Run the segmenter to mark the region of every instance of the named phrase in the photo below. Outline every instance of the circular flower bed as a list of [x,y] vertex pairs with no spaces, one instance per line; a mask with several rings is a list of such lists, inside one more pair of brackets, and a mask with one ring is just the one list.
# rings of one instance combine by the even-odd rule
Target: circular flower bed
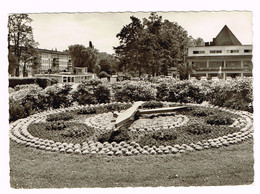
[[[117,107],[126,106],[126,103],[111,103],[109,104],[101,104],[97,105],[73,107],[47,111],[30,116],[16,121],[10,125],[10,138],[14,141],[32,147],[48,151],[55,151],[63,153],[88,154],[105,154],[110,156],[114,155],[119,156],[123,155],[128,156],[141,154],[145,155],[164,154],[174,154],[219,147],[242,142],[253,136],[252,114],[244,111],[235,111],[213,106],[193,104],[186,104],[190,109],[173,114],[161,116],[156,115],[141,118],[135,121],[127,128],[122,131],[115,131],[113,125],[113,112],[96,114],[94,115],[87,112],[88,116],[81,122],[75,122],[70,116],[68,121],[57,121],[57,119],[50,119],[53,121],[47,121],[48,118],[55,113],[55,118],[61,119],[57,115],[61,113],[70,112],[83,112],[90,109],[106,110],[107,107],[115,106]],[[233,115],[233,119],[228,119],[223,122],[219,118],[210,114],[215,114],[219,112],[220,115],[226,114]],[[47,122],[61,122],[53,126],[46,129]],[[206,123],[202,125],[201,123],[209,120],[214,125]],[[129,138],[124,140],[126,132]],[[103,135],[103,141],[98,141],[102,135]],[[66,115],[61,118],[68,118]],[[204,119],[203,116],[209,116]]]

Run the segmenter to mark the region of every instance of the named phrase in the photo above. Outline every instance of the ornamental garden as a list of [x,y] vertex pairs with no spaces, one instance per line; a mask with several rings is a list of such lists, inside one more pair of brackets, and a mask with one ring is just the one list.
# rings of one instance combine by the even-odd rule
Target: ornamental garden
[[[113,83],[103,83],[99,80],[92,80],[81,83],[77,88],[72,89],[71,85],[62,85],[56,84],[43,88],[35,84],[19,85],[9,89],[9,103],[10,139],[20,144],[50,152],[58,152],[62,154],[95,154],[120,157],[136,155],[147,155],[180,154],[207,149],[215,149],[219,147],[242,143],[253,137],[252,78],[241,78],[233,80],[216,82],[208,81],[193,81],[187,80],[183,81],[175,80],[158,79],[153,82],[137,81],[128,81]],[[135,115],[120,127],[115,127],[115,114],[121,114],[132,106],[135,101],[143,101],[141,108],[145,110],[157,108],[185,106],[187,108],[169,112]]]

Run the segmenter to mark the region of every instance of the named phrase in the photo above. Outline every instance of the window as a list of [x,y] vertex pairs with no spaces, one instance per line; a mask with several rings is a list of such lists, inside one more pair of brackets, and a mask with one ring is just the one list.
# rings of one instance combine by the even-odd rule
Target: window
[[66,83],[67,81],[67,77],[63,77],[63,83]]
[[244,53],[252,53],[252,49],[246,49],[245,48]]
[[229,68],[240,68],[241,66],[241,62],[239,61],[227,61],[226,63],[226,67]]
[[222,53],[222,50],[210,50],[210,53]]
[[227,53],[239,53],[239,50],[227,50]]
[[223,62],[221,61],[210,61],[209,64],[209,68],[217,68],[217,70],[220,66],[223,67]]
[[198,68],[206,68],[207,66],[207,62],[206,61],[203,61],[199,62],[193,62],[194,65]]
[[193,54],[204,54],[206,52],[204,51],[193,51]]

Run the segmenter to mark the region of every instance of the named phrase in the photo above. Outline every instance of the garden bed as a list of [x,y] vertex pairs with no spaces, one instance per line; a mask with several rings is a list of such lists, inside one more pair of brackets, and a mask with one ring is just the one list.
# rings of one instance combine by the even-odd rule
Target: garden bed
[[[40,149],[70,153],[120,155],[157,154],[183,153],[184,152],[226,146],[244,141],[252,136],[252,114],[245,112],[232,111],[216,107],[188,104],[188,109],[178,111],[174,114],[164,114],[145,116],[145,120],[149,119],[154,120],[158,119],[158,124],[155,128],[149,127],[142,127],[138,130],[132,130],[131,128],[136,121],[131,121],[128,125],[118,129],[113,127],[113,111],[121,111],[129,106],[129,104],[123,103],[114,103],[110,104],[105,104],[75,107],[40,113],[27,118],[19,120],[13,123],[11,127],[11,138],[17,142]],[[164,106],[170,106],[175,104],[164,103]],[[108,111],[113,107],[112,113]],[[79,117],[84,120],[80,122]],[[85,118],[82,114],[88,115]]]

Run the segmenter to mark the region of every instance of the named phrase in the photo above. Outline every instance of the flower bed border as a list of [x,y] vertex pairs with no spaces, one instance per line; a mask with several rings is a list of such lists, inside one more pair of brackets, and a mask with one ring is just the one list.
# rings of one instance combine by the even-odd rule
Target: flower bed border
[[[231,144],[236,144],[244,141],[248,139],[253,137],[253,114],[245,111],[230,110],[230,109],[218,107],[218,106],[187,103],[187,106],[199,106],[208,108],[217,109],[222,111],[227,112],[240,116],[245,122],[245,126],[243,127],[237,132],[225,135],[217,138],[205,140],[200,141],[196,143],[178,145],[170,146],[145,146],[141,147],[138,143],[134,142],[126,143],[128,142],[122,142],[118,143],[114,142],[110,143],[106,142],[103,143],[90,141],[82,143],[82,145],[69,143],[55,142],[52,140],[43,139],[33,136],[28,132],[27,127],[33,122],[39,122],[44,121],[49,114],[59,113],[69,111],[74,111],[78,110],[82,108],[91,107],[98,108],[113,104],[129,104],[125,103],[113,102],[115,103],[93,105],[81,106],[65,108],[50,110],[32,115],[26,118],[18,120],[11,124],[9,134],[11,140],[26,146],[32,147],[43,150],[71,154],[98,154],[112,156],[118,156],[125,155],[123,156],[138,155],[173,154],[189,152],[194,151],[199,151],[205,149],[213,148],[217,148],[223,146],[227,146]],[[179,105],[179,102],[174,104]]]

